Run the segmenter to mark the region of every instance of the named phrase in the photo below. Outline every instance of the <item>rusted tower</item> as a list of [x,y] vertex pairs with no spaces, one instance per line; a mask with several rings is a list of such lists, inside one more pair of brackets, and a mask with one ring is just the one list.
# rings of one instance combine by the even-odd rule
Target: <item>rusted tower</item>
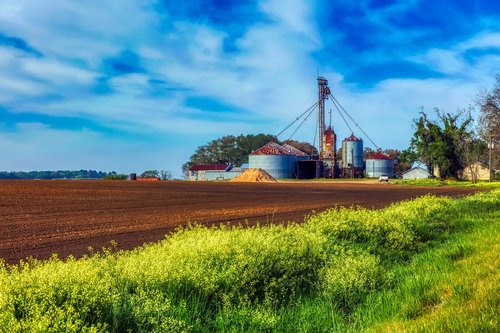
[[324,177],[335,177],[335,164],[336,142],[336,136],[331,123],[331,113],[330,116],[330,124],[328,128],[326,128],[325,119],[325,100],[327,99],[331,92],[328,86],[328,82],[324,77],[320,76],[317,78],[318,82],[318,122],[319,144],[319,158],[323,161],[324,169]]
[[330,93],[330,90],[328,86],[328,80],[321,76],[317,77],[318,85],[318,119],[319,153],[321,159],[323,156],[323,134],[326,128],[325,121],[325,101],[328,97]]

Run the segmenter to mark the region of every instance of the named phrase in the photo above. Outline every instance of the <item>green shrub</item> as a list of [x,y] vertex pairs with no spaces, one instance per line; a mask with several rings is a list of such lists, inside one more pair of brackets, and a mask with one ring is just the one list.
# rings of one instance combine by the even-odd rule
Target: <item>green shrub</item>
[[349,310],[362,301],[367,294],[375,290],[381,285],[389,283],[389,279],[380,263],[379,259],[375,256],[362,251],[355,251],[347,250],[340,252],[330,258],[323,269],[320,282],[324,295],[334,303],[342,310]]

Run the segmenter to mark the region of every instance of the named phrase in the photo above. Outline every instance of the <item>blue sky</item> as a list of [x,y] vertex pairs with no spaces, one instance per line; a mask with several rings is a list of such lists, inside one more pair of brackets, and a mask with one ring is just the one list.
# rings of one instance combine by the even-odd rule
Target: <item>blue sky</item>
[[[407,148],[412,134],[411,124],[421,107],[430,112],[435,106],[450,112],[470,105],[479,91],[491,87],[496,73],[500,73],[500,1],[471,1],[417,0],[395,1],[308,1],[296,0],[220,1],[54,0],[0,0],[0,170],[94,169],[127,173],[155,169],[171,170],[176,177],[181,177],[180,167],[200,144],[227,134],[277,133],[315,102],[317,71],[328,79],[334,95],[378,145],[384,148]],[[295,139],[313,142],[315,122],[312,116],[295,135]],[[340,140],[351,134],[335,111],[332,122]]]

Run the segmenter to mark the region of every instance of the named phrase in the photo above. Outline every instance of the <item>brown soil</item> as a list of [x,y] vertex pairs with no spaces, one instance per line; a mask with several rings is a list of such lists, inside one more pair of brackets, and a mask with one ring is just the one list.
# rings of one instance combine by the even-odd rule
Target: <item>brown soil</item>
[[29,256],[44,259],[57,252],[63,258],[71,254],[78,257],[88,253],[88,246],[97,249],[109,245],[112,240],[117,242],[119,248],[130,249],[145,243],[159,240],[179,226],[193,221],[209,225],[227,222],[260,223],[283,223],[289,221],[300,221],[313,210],[321,211],[336,205],[359,205],[371,208],[379,208],[400,200],[412,198],[428,193],[456,196],[472,193],[474,189],[444,187],[440,188],[408,187],[379,184],[305,183],[247,183],[174,181],[168,182],[93,181],[0,181],[0,257],[8,263],[14,263]]
[[272,177],[269,173],[262,169],[259,168],[255,169],[251,168],[249,169],[248,169],[240,175],[230,180],[230,181],[235,182],[276,182],[276,179]]

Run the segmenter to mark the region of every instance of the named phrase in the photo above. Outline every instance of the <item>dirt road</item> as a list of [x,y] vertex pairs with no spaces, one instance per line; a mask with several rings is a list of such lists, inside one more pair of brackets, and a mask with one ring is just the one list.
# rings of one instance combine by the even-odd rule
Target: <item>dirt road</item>
[[87,253],[89,245],[95,249],[110,245],[111,240],[116,241],[121,249],[130,249],[142,244],[159,240],[178,226],[193,222],[208,224],[245,221],[249,222],[276,223],[291,221],[300,221],[313,210],[320,211],[338,205],[359,205],[370,208],[380,208],[392,202],[415,197],[428,193],[453,196],[473,193],[474,189],[456,188],[407,187],[383,184],[301,183],[245,183],[189,182],[176,181],[168,182],[94,181],[11,181],[1,180],[0,185],[0,257],[9,263],[16,263],[21,259],[31,256],[41,259],[49,258],[52,253],[58,253],[62,258],[70,255],[81,256]]

